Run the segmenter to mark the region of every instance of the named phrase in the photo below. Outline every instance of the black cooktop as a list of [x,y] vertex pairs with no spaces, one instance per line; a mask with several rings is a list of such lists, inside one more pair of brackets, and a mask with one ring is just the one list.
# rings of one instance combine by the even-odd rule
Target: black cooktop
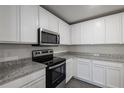
[[65,58],[55,57],[53,55],[53,50],[51,49],[45,49],[43,50],[33,50],[32,53],[32,61],[44,64],[48,66],[52,66],[63,62],[67,60]]
[[48,66],[52,66],[63,62],[67,60],[64,58],[57,57],[53,57],[52,59],[46,61],[40,60],[33,60],[33,61],[44,64]]

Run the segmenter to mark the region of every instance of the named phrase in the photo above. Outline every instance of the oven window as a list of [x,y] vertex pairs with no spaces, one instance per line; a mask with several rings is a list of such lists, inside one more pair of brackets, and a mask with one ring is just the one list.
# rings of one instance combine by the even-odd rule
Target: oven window
[[52,84],[59,80],[60,79],[65,75],[65,65],[63,65],[61,66],[56,68],[52,70]]
[[53,44],[57,44],[57,35],[52,34],[45,32],[42,31],[42,43],[48,43]]

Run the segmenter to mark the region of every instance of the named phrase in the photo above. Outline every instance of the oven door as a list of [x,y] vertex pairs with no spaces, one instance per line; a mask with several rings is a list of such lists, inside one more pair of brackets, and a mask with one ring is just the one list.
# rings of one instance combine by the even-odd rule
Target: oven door
[[65,80],[66,74],[66,62],[63,62],[61,63],[47,68],[46,75],[46,87],[49,88],[54,88],[58,85],[64,80]]

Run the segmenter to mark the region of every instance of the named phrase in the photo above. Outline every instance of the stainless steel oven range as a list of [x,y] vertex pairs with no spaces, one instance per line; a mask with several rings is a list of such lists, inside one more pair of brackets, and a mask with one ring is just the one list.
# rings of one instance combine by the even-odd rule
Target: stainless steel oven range
[[49,88],[61,87],[62,89],[65,85],[66,71],[66,59],[64,58],[57,57],[53,57],[53,50],[51,49],[46,49],[42,50],[36,50],[32,51],[32,59],[33,61],[41,63],[47,65],[46,72],[46,87]]

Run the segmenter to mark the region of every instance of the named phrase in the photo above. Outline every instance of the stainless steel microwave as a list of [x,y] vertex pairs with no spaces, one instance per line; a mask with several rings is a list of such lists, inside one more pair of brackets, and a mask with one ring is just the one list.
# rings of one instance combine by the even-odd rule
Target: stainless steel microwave
[[51,31],[43,28],[39,28],[38,31],[38,44],[41,45],[56,45],[60,44],[60,35],[56,32]]

